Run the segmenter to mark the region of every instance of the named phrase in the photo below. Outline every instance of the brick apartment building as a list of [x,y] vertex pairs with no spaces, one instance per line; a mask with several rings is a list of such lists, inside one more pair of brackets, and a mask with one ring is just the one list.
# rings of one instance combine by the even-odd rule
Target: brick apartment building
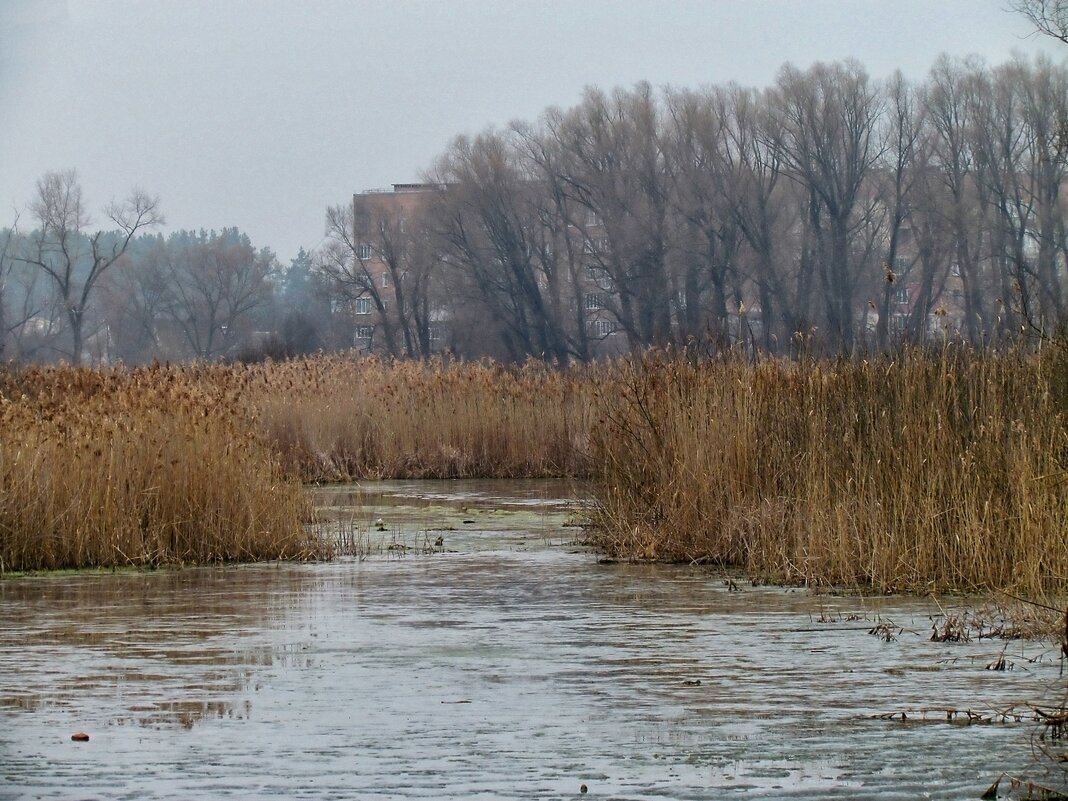
[[[412,310],[410,306],[415,288],[403,285],[407,281],[413,281],[417,270],[428,270],[428,265],[414,263],[424,255],[416,252],[418,223],[429,198],[442,189],[438,184],[416,183],[394,183],[391,188],[367,190],[353,195],[353,212],[354,272],[362,277],[363,290],[348,301],[348,312],[351,316],[354,348],[367,352],[402,352],[413,350],[402,341],[412,335]],[[440,310],[428,309],[423,311],[430,324],[423,326],[425,342],[414,351],[424,355],[440,348],[444,316]]]

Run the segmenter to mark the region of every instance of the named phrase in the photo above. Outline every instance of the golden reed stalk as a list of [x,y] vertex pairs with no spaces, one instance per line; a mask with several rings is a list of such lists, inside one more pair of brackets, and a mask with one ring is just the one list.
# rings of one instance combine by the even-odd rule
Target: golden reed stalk
[[387,362],[372,358],[322,357],[241,368],[241,375],[261,428],[275,444],[287,466],[307,481],[334,481],[361,478],[498,478],[579,476],[587,472],[589,419],[594,385],[595,368],[558,371],[536,361],[509,369],[493,363]]
[[1064,418],[1068,395],[1068,357],[1053,347],[1040,354],[978,354],[956,348],[933,354],[916,350],[865,360],[744,363],[739,360],[692,362],[652,354],[639,363],[620,365],[601,402],[602,419],[593,431],[593,459],[601,465],[598,545],[617,556],[720,563],[743,566],[755,575],[779,581],[917,591],[1010,588],[1025,594],[1063,593],[1068,575],[1068,440]]
[[0,374],[0,571],[78,567],[308,558],[327,555],[330,550],[304,527],[311,511],[298,481],[285,476],[273,451],[250,427],[243,402],[230,386],[213,386],[201,380],[196,370],[149,368],[130,371],[46,368]]
[[597,496],[595,543],[614,556],[733,564],[769,580],[919,591],[1008,589],[1030,595],[1064,592],[1067,573],[1068,358],[1059,347],[1036,354],[908,351],[864,361],[696,360],[654,352],[641,359],[558,371],[533,363],[508,369],[491,363],[397,362],[333,356],[251,366],[204,365],[99,371],[47,368],[0,373],[0,570],[102,565],[322,557],[333,551],[304,525],[311,516],[299,482],[361,478],[590,476]]

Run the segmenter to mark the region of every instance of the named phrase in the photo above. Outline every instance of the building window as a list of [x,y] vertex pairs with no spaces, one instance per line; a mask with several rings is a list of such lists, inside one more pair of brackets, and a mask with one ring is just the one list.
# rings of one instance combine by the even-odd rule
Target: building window
[[606,337],[614,333],[618,329],[616,321],[612,320],[595,320],[588,323],[588,330],[591,337],[602,338]]
[[366,315],[371,313],[371,298],[361,297],[354,300],[354,313],[360,315]]
[[905,288],[900,288],[894,291],[894,302],[900,305],[904,305],[909,303],[909,291]]
[[360,243],[357,245],[356,252],[357,258],[362,261],[369,260],[372,256],[372,246],[368,243]]
[[606,292],[614,291],[614,283],[610,274],[603,268],[595,265],[591,265],[586,267],[586,275],[587,279]]
[[374,329],[373,326],[356,326],[354,338],[357,341],[368,341],[372,339]]
[[430,342],[438,342],[441,338],[441,326],[436,324],[430,324],[428,328],[428,337]]
[[389,272],[383,272],[380,279],[382,288],[388,288],[390,284]]
[[605,308],[605,300],[603,296],[597,293],[587,293],[584,298],[584,308],[587,310],[597,310]]
[[585,240],[584,249],[587,254],[608,254],[610,247],[610,239],[607,237],[596,237]]

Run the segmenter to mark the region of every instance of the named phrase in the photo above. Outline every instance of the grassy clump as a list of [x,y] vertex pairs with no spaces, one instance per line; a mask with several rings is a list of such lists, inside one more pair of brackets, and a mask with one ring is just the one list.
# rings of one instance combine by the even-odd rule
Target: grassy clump
[[1063,592],[1068,574],[1068,449],[1062,392],[1066,362],[1062,352],[981,354],[952,349],[936,354],[914,350],[874,359],[830,362],[768,360],[751,365],[739,360],[693,362],[653,355],[637,363],[620,365],[601,401],[602,422],[594,431],[593,458],[602,465],[599,545],[617,556],[739,564],[761,577],[789,582],[870,586],[882,591],[1011,588],[1030,594]]
[[537,362],[509,369],[492,363],[386,362],[371,358],[320,357],[237,369],[262,429],[278,450],[288,468],[306,481],[334,481],[361,478],[564,477],[584,474],[587,468],[589,416],[595,368],[558,371]]
[[0,373],[0,571],[173,563],[193,563],[315,557],[329,550],[303,527],[311,510],[298,482],[285,477],[275,454],[251,429],[241,400],[227,383],[214,386],[201,380],[194,370],[151,368],[131,371],[54,368]]

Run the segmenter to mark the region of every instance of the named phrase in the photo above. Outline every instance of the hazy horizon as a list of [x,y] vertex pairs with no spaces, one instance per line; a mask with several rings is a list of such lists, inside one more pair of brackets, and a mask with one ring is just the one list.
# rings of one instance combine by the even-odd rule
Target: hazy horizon
[[454,136],[521,119],[534,120],[547,106],[572,106],[589,84],[608,89],[646,80],[656,86],[690,87],[731,81],[761,87],[771,83],[782,65],[855,58],[879,79],[899,68],[908,78],[921,79],[942,51],[958,57],[974,53],[996,64],[1016,51],[1065,57],[1068,46],[1028,36],[1028,23],[997,0],[879,3],[822,0],[810,2],[652,2],[645,0],[562,2],[253,2],[171,4],[130,0],[6,0],[0,7],[0,143],[0,226],[9,224],[32,197],[35,182],[46,170],[76,168],[93,212],[137,185],[161,197],[168,230],[238,226],[259,247],[271,247],[284,262],[322,242],[326,206],[347,201],[353,192],[417,179]]

